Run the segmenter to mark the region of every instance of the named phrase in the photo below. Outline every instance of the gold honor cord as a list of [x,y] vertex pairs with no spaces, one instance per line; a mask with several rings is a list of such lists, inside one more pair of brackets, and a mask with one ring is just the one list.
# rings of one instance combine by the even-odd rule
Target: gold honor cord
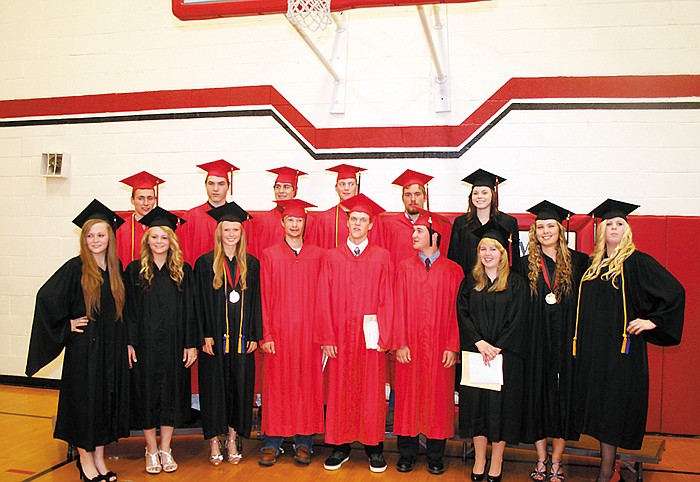
[[131,244],[130,255],[131,261],[135,260],[134,254],[135,232],[135,213],[133,213],[131,217]]
[[334,234],[335,238],[334,243],[334,247],[337,247],[338,245],[339,216],[340,204],[337,204],[335,210],[335,229]]
[[575,324],[575,331],[573,339],[572,355],[576,358],[577,346],[577,337],[579,321],[579,316],[580,302],[582,287],[584,281],[581,281],[579,285],[577,301],[576,319]]
[[[244,297],[245,291],[242,290],[241,295],[239,333],[237,343],[237,354],[244,354],[243,344],[244,344],[243,328],[244,306]],[[229,311],[228,306],[230,293],[226,294],[226,289],[224,289],[225,304],[226,322],[225,347],[225,352],[227,355],[230,351],[230,328]],[[229,282],[230,276],[228,265],[224,259],[225,267],[224,273],[226,280],[226,284],[227,286],[231,285],[231,292],[235,291],[234,283],[238,284],[238,265],[236,269],[236,280]]]
[[243,317],[244,297],[245,291],[242,289],[241,296],[240,316],[239,333],[238,340],[237,353],[242,354],[244,353],[243,344]]
[[[225,300],[226,325],[225,344],[225,349],[224,353],[227,354],[230,352],[230,333],[229,312],[228,307],[229,300],[228,298],[229,296],[224,288],[223,293]],[[228,277],[227,280],[228,283]]]

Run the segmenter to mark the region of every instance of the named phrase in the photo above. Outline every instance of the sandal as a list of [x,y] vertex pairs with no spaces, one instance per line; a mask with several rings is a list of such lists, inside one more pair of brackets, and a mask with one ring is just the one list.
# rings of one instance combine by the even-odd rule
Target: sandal
[[[565,479],[562,469],[562,462],[551,462],[551,468],[549,478],[550,482],[563,482]],[[555,466],[558,468],[555,470]]]
[[[223,456],[221,452],[221,444],[218,438],[215,437],[210,440],[210,455],[209,462],[214,466],[219,466],[223,460]],[[214,449],[217,446],[219,454],[214,454]]]
[[547,480],[547,465],[550,458],[548,453],[544,460],[537,460],[536,464],[535,469],[530,475],[531,479],[539,482]]
[[146,447],[145,454],[146,468],[146,472],[150,474],[157,474],[161,472],[162,468],[160,461],[159,454],[159,450],[154,453],[149,453]]
[[227,462],[235,465],[239,464],[242,458],[242,454],[239,452],[238,441],[238,437],[235,433],[233,438],[227,437],[225,444],[227,452]]
[[167,451],[159,450],[162,466],[163,471],[167,473],[173,472],[178,469],[178,464],[174,459],[172,455],[172,448]]

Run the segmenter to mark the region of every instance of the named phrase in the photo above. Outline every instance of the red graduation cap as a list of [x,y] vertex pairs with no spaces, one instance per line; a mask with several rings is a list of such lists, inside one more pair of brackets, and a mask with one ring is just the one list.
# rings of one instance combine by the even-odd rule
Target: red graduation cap
[[196,166],[206,171],[208,176],[212,176],[224,178],[228,180],[230,187],[230,191],[232,195],[232,173],[237,170],[240,170],[237,167],[222,159],[198,165]]
[[275,183],[288,183],[293,185],[296,191],[297,188],[298,177],[304,175],[308,174],[297,169],[292,168],[284,166],[279,168],[271,169],[267,170],[267,171],[277,175]]
[[157,206],[158,200],[158,185],[164,183],[165,181],[145,171],[143,171],[123,179],[120,182],[132,187],[132,194],[138,189],[154,190]]
[[337,173],[336,183],[343,179],[356,179],[358,189],[357,192],[360,193],[360,180],[361,172],[367,170],[364,168],[358,167],[346,164],[340,164],[325,170],[328,171]]
[[315,205],[299,199],[290,199],[286,200],[279,200],[275,202],[283,209],[282,216],[289,216],[293,217],[306,218],[306,209],[312,207],[316,207]]
[[407,169],[398,177],[391,183],[402,187],[406,187],[415,184],[425,186],[433,177],[413,170]]
[[364,194],[358,194],[340,203],[350,212],[358,212],[367,214],[372,218],[375,216],[380,214],[385,211],[384,209]]

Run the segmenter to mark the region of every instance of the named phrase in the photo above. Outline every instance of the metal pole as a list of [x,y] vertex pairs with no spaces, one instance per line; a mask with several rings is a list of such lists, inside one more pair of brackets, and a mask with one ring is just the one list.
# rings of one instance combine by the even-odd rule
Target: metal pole
[[446,77],[443,71],[432,36],[425,11],[422,5],[417,5],[417,8],[421,23],[435,68],[437,76],[437,81],[440,82],[444,81]]
[[321,62],[333,78],[335,82],[341,82],[342,80],[341,76],[338,74],[331,64],[324,56],[314,43],[312,39],[308,36],[302,27],[291,21],[290,22],[291,24],[297,32],[317,57]]

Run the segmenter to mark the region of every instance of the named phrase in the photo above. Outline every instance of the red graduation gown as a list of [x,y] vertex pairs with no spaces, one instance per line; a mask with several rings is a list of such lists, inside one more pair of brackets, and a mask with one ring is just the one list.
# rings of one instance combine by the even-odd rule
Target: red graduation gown
[[454,436],[454,392],[455,366],[445,370],[442,360],[444,351],[459,352],[460,344],[455,300],[464,273],[459,265],[440,255],[428,272],[418,255],[403,261],[398,267],[395,290],[395,314],[392,332],[392,350],[406,346],[410,349],[411,363],[395,363],[395,419],[394,432],[398,435],[415,436],[421,433],[432,439],[445,439]]
[[123,214],[118,213],[125,219],[125,222],[116,232],[117,254],[123,266],[127,266],[132,261],[140,258],[140,248],[142,239],[148,227],[136,220],[134,210]]
[[210,251],[214,248],[214,235],[218,222],[206,213],[214,207],[208,201],[203,204],[195,207],[189,210],[184,216],[187,222],[178,229],[178,233],[185,261],[192,266],[201,255]]
[[[395,213],[384,214],[379,217],[381,221],[379,228],[379,237],[375,239],[375,242],[390,251],[393,266],[397,267],[401,261],[416,255],[412,245],[413,224],[406,216],[405,212]],[[451,224],[448,219],[433,212],[432,216],[433,228],[441,234],[441,252],[447,253],[449,248],[449,242],[451,234]]]
[[313,321],[315,317],[316,283],[319,277],[325,250],[306,242],[298,255],[283,240],[264,250],[261,262],[261,286],[263,321],[263,343],[271,341],[275,343],[275,354],[264,354],[263,396],[265,411],[262,421],[262,432],[267,435],[289,437],[299,434],[307,435],[323,432],[323,383],[321,346],[313,341]]
[[317,315],[315,319],[315,341],[322,345],[337,346],[338,358],[328,360],[326,368],[328,374],[326,428],[325,442],[332,444],[340,444],[358,441],[367,445],[375,445],[384,440],[386,411],[385,394],[385,354],[365,347],[363,320],[365,314],[376,314],[380,332],[379,347],[390,348],[391,323],[393,318],[393,269],[388,251],[370,243],[358,258],[349,249],[344,243],[337,248],[326,252],[318,285],[319,293]]
[[256,215],[249,221],[246,227],[246,232],[248,245],[247,252],[257,257],[261,257],[263,251],[274,244],[284,239],[285,235],[282,223],[282,213],[279,209],[275,208],[271,210]]

